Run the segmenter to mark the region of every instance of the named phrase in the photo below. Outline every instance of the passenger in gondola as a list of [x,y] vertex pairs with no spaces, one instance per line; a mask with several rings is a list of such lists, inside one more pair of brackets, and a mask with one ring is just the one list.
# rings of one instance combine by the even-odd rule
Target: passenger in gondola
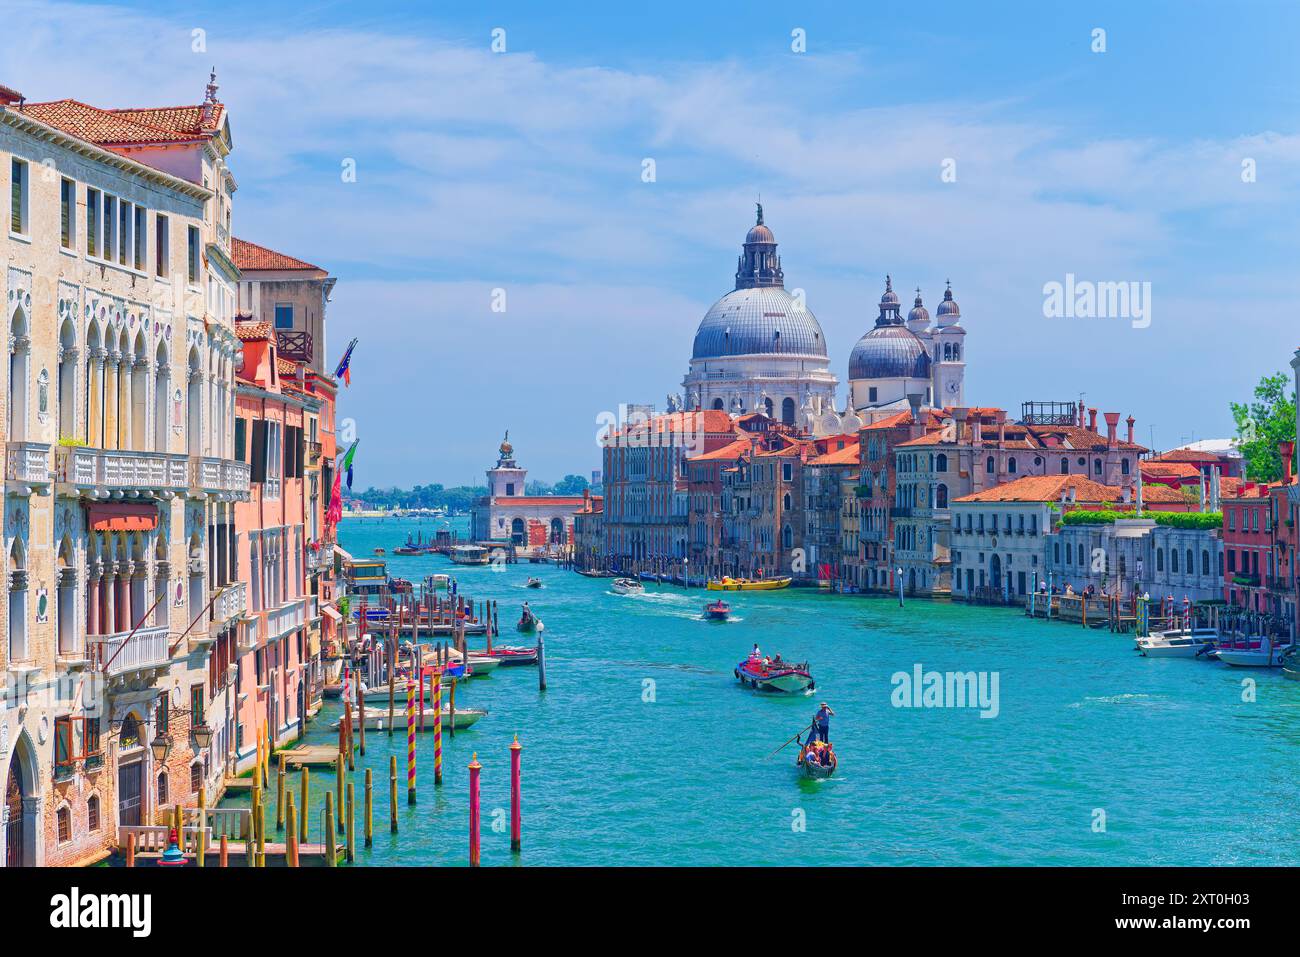
[[778,668],[782,666],[783,662],[781,654],[778,651],[772,661],[772,666]]
[[751,652],[751,658],[757,658],[761,657],[760,647],[755,643]]

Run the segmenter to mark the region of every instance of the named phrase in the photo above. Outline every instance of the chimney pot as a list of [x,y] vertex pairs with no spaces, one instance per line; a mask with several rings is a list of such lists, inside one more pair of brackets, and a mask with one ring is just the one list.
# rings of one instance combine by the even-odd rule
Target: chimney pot
[[1135,418],[1131,415],[1126,419],[1127,429],[1127,440],[1128,444],[1134,444],[1134,432]]
[[1289,485],[1293,483],[1293,458],[1295,450],[1295,442],[1291,441],[1280,441],[1278,444],[1279,453],[1282,461],[1284,473],[1284,484]]
[[1095,408],[1088,408],[1089,420],[1089,424],[1088,426],[1090,430],[1095,432],[1097,429],[1097,416],[1098,410]]

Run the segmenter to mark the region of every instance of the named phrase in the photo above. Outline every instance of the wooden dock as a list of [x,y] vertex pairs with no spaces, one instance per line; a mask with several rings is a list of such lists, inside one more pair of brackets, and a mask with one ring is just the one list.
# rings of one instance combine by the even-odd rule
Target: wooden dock
[[278,752],[287,766],[299,767],[308,766],[334,766],[338,759],[340,752],[338,748],[332,745],[302,745],[291,749],[283,750]]

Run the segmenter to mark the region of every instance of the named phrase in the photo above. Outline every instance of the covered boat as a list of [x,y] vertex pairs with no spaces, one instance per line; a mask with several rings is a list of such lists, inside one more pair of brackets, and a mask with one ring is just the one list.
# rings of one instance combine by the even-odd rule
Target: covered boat
[[730,607],[722,598],[712,602],[706,603],[704,607],[704,616],[707,620],[714,621],[727,621],[730,617]]
[[736,677],[741,684],[755,690],[784,693],[796,693],[815,689],[815,683],[805,664],[794,664],[751,655],[737,665],[734,671]]
[[788,577],[783,577],[751,579],[725,577],[719,580],[710,580],[707,585],[708,590],[735,591],[763,591],[783,589],[791,584],[792,579]]
[[1135,639],[1135,649],[1146,657],[1179,657],[1192,658],[1211,647],[1217,635],[1213,629],[1205,628],[1191,629],[1174,629]]

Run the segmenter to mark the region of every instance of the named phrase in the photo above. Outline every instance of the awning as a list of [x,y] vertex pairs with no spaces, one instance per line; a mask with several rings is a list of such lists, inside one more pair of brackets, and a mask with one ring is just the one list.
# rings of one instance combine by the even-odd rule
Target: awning
[[353,556],[340,546],[336,544],[334,548],[336,552],[342,559],[346,563],[350,563],[354,561]]
[[98,531],[146,531],[156,529],[158,522],[157,506],[145,504],[122,503],[112,504],[92,504],[86,506],[91,530]]
[[322,613],[329,617],[336,622],[342,622],[342,615],[330,604],[323,604],[321,608]]

